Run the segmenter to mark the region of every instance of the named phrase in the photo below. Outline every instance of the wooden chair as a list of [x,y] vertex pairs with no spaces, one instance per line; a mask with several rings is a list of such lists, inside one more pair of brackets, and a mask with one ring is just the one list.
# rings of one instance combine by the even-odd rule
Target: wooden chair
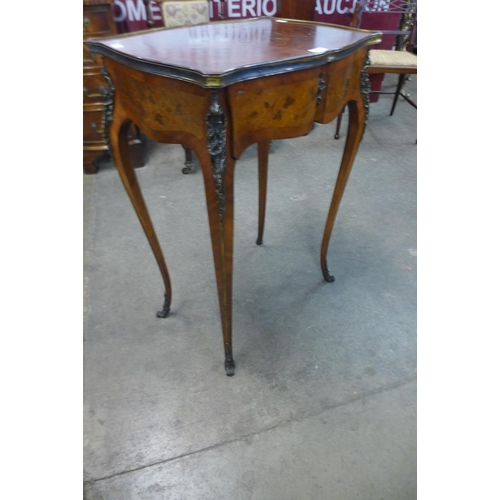
[[[368,29],[380,31],[384,37],[392,37],[393,43],[393,50],[370,49],[369,54],[371,63],[367,70],[368,74],[399,74],[396,92],[386,91],[372,91],[371,94],[394,94],[393,104],[389,116],[393,116],[399,97],[401,97],[416,109],[417,104],[404,93],[404,86],[410,74],[417,74],[416,38],[417,30],[417,0],[358,0],[355,8],[351,27],[362,28],[363,14],[369,14],[373,22]],[[375,20],[385,14],[397,14],[401,16],[399,29],[395,30],[380,29],[372,24]],[[337,120],[335,139],[339,139],[342,115]]]

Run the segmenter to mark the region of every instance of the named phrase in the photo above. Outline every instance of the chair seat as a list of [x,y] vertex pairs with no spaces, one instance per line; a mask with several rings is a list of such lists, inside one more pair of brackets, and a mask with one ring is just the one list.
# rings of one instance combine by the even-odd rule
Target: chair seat
[[369,52],[371,63],[368,69],[368,73],[377,73],[379,72],[388,73],[417,74],[417,56],[414,54],[407,51],[385,50],[375,50],[369,50]]

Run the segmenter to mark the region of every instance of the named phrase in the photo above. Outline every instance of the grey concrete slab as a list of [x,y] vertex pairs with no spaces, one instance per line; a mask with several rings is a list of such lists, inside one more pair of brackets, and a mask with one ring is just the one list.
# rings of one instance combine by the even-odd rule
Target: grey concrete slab
[[[257,166],[256,147],[246,150],[236,169],[234,309],[233,317],[236,376],[225,377],[219,315],[202,180],[199,170],[186,176],[181,173],[183,151],[180,146],[150,143],[148,163],[137,174],[171,273],[173,288],[172,314],[166,319],[156,319],[155,312],[162,307],[162,282],[152,253],[114,167],[103,167],[96,176],[84,176],[84,304],[84,478],[89,481],[119,475],[279,426],[416,379],[416,111],[402,101],[393,117],[389,117],[390,97],[372,105],[368,126],[342,202],[330,245],[329,264],[337,282],[325,284],[318,264],[321,237],[345,139],[333,141],[335,123],[318,127],[304,138],[274,142],[270,159],[268,210],[263,247],[255,245],[257,229]],[[416,97],[416,80],[408,86]]]
[[228,443],[224,443],[193,454],[85,485],[86,500],[251,500],[358,499],[411,500],[417,498],[416,406],[416,381],[322,412],[299,421],[290,421],[263,432],[247,435]]

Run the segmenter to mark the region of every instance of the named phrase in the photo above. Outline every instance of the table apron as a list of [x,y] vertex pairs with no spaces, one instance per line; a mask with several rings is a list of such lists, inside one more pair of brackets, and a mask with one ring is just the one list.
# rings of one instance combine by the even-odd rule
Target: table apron
[[183,144],[196,150],[206,145],[206,120],[213,92],[217,92],[219,101],[227,114],[230,143],[227,151],[237,160],[246,148],[255,143],[298,137],[309,134],[315,122],[328,123],[335,119],[350,100],[361,100],[361,75],[366,59],[366,49],[318,67],[236,83],[222,89],[207,89],[193,83],[146,73],[130,68],[106,58],[106,67],[116,88],[114,114],[117,119],[130,119],[149,137],[158,142]]

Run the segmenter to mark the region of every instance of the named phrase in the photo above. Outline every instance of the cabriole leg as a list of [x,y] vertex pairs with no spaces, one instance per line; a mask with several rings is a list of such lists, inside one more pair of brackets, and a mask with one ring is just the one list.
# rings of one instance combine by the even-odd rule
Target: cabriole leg
[[136,176],[135,172],[130,160],[127,132],[130,124],[129,120],[120,120],[115,117],[110,128],[110,143],[113,154],[115,164],[123,184],[135,210],[152,249],[162,275],[165,287],[164,302],[162,310],[157,313],[157,317],[166,318],[170,310],[171,299],[172,293],[170,280],[166,264],[144,200]]
[[352,166],[362,137],[365,125],[366,110],[361,98],[356,101],[350,101],[348,105],[349,115],[349,120],[348,131],[342,159],[327,219],[321,247],[320,259],[320,263],[324,279],[328,282],[332,282],[336,279],[330,274],[327,264],[327,252],[332,230],[338,210]]
[[184,174],[190,174],[194,166],[194,163],[191,149],[184,146],[183,147],[185,151],[185,161],[184,165],[185,165],[181,172]]
[[197,152],[203,173],[215,269],[218,291],[225,357],[225,369],[228,376],[234,375],[235,367],[232,351],[232,284],[233,262],[234,218],[234,174],[235,160],[228,154],[227,125],[227,119],[218,101],[218,93],[214,90],[212,94],[212,103],[206,118],[208,141],[208,148]]

